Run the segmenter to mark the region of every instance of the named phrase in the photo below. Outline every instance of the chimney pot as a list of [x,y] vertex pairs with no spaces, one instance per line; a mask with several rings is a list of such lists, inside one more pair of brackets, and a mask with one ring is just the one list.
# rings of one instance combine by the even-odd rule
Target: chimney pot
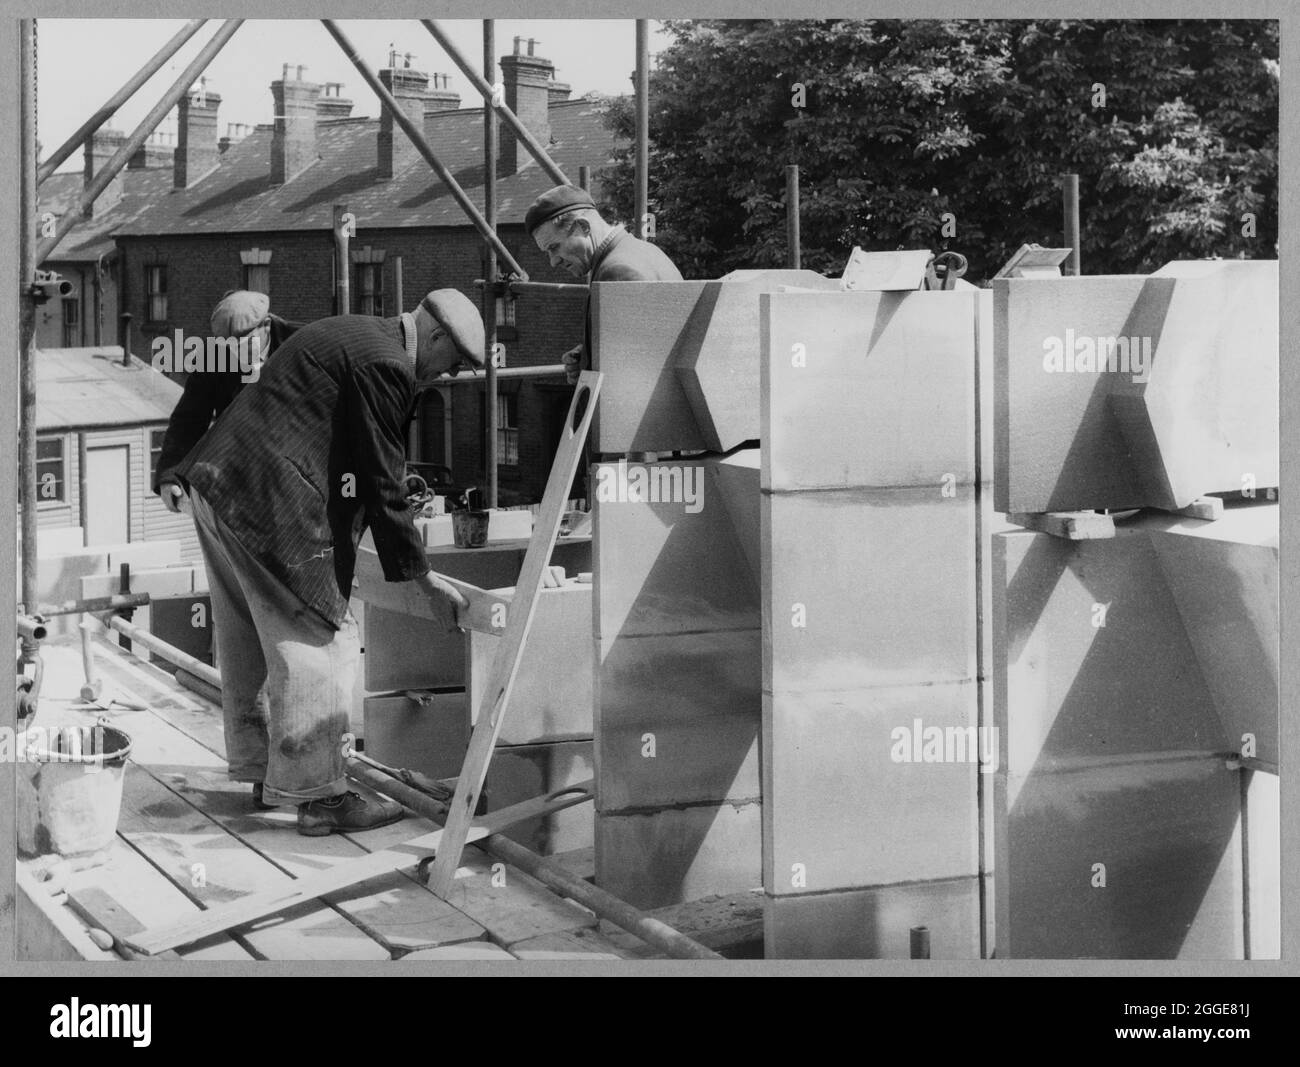
[[521,53],[521,48],[522,36],[515,36],[514,39],[513,50],[513,54],[518,55]]

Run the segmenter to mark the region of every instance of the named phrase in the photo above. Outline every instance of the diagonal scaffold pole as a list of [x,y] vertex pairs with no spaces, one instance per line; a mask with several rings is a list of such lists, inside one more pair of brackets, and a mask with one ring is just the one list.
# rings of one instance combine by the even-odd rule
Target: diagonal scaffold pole
[[95,112],[56,150],[38,167],[37,182],[43,182],[91,136],[114,115],[118,108],[167,63],[192,36],[206,23],[207,19],[192,19],[173,36],[166,44]]
[[436,20],[422,18],[421,24],[426,28],[473,86],[485,99],[485,111],[495,112],[544,171],[558,184],[572,184],[561,169],[548,154],[545,148],[510,108],[506,106],[487,79],[494,71],[485,65],[484,77],[479,75]]
[[242,24],[243,19],[230,19],[225,21],[158,103],[150,111],[113,156],[86,186],[76,206],[60,217],[51,236],[42,241],[37,250],[37,263],[44,262],[67,233],[83,218],[83,212],[93,204],[168,113],[181,99]]
[[423,134],[372,70],[333,19],[322,19],[322,23],[362,77],[425,160],[450,192],[469,220],[492,247],[501,263],[522,279],[527,279],[527,273],[518,263],[451,173],[437,157]]

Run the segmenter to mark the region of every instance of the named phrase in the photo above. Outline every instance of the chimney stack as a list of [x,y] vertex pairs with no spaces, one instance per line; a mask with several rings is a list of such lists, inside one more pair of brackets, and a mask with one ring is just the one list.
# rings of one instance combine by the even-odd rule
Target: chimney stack
[[316,122],[320,85],[304,81],[301,76],[305,66],[297,65],[295,77],[290,78],[291,65],[286,63],[282,68],[282,78],[271,83],[274,105],[274,123],[271,147],[271,183],[279,186],[290,181],[317,160],[316,143]]
[[[98,130],[84,147],[84,184],[89,185],[93,177],[121,147],[127,137],[122,131],[105,127]],[[124,190],[124,174],[120,171],[92,204],[83,211],[84,218],[99,217],[109,211],[121,201]]]
[[432,87],[425,95],[425,113],[428,114],[439,111],[458,110],[462,99],[459,94],[449,88],[449,75],[434,73],[432,77]]
[[[398,55],[390,51],[390,67],[380,70],[377,77],[415,124],[422,132],[426,105],[428,78],[426,73],[410,68],[410,53],[406,57],[407,66],[401,69],[396,66]],[[390,178],[420,157],[418,151],[402,129],[395,123],[392,115],[385,106],[381,114],[378,138],[378,165],[381,177]]]
[[[536,39],[528,39],[526,55],[521,52],[522,37],[514,37],[514,53],[500,59],[503,77],[505,103],[544,147],[550,141],[550,127],[548,109],[555,65],[549,60],[535,54]],[[500,128],[499,147],[499,177],[517,173],[522,167],[531,162],[531,158],[510,129],[503,123]]]
[[206,90],[205,79],[201,78],[199,88],[182,97],[178,105],[178,141],[174,156],[174,188],[183,189],[191,187],[212,170],[218,163],[217,132],[217,117],[221,96]]
[[321,120],[326,120],[349,118],[354,104],[351,99],[345,98],[341,95],[342,83],[325,83],[323,94],[317,99],[317,117]]

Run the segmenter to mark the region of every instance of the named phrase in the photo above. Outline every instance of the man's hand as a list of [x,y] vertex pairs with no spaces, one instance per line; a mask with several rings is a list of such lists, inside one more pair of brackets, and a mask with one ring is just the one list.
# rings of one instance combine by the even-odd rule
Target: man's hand
[[457,590],[433,571],[429,570],[417,580],[433,605],[436,618],[444,622],[445,630],[451,632],[459,629],[456,619],[456,609],[468,607],[468,600]]
[[582,345],[579,345],[563,354],[561,358],[565,368],[567,384],[573,385],[577,383],[581,372]]
[[160,496],[168,511],[174,513],[181,513],[181,502],[185,497],[185,493],[180,483],[173,479],[164,479],[160,484]]

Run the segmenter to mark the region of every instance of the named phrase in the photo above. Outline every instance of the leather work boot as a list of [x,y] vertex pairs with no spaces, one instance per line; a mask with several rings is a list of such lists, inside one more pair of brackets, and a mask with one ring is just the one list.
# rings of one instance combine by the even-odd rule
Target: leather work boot
[[306,836],[325,836],[331,833],[362,831],[389,825],[404,817],[404,809],[395,802],[364,797],[352,791],[333,797],[315,800],[299,805],[297,827],[299,833]]

